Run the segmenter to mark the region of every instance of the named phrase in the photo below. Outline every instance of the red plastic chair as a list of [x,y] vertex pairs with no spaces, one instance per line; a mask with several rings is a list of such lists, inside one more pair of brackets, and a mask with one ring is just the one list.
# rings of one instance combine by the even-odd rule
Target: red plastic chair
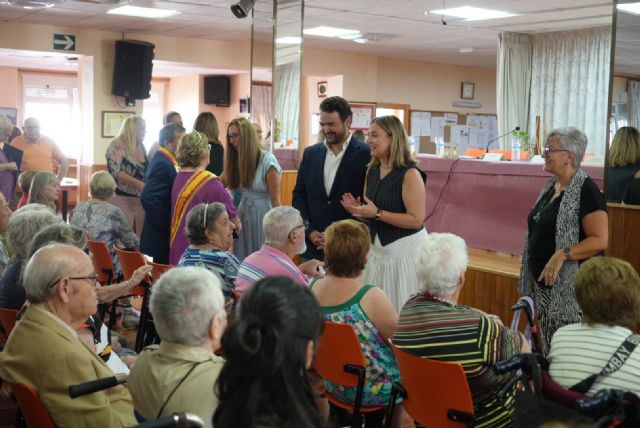
[[343,402],[325,390],[324,394],[329,402],[338,407],[345,409],[353,414],[352,428],[361,427],[361,414],[383,410],[386,406],[362,406],[362,400],[365,377],[365,371],[366,363],[354,328],[348,324],[330,322],[326,321],[323,333],[318,346],[315,364],[315,370],[323,378],[335,384],[356,388],[356,396],[353,405]]
[[7,339],[15,326],[17,321],[17,317],[18,311],[13,309],[5,308],[0,308],[0,322],[5,332]]
[[[133,287],[128,294],[128,296],[138,295],[143,297],[140,316],[140,320],[136,337],[135,351],[140,352],[143,347],[144,338],[148,332],[149,314],[148,307],[148,303],[150,291],[151,278],[147,277],[139,284]],[[129,251],[116,248],[116,254],[118,257],[125,281],[130,279],[136,269],[147,264],[146,260],[143,254],[137,251]]]
[[107,285],[112,284],[115,280],[115,271],[112,260],[105,242],[99,241],[87,240],[87,246],[89,250],[92,262],[99,281],[103,285]]
[[394,389],[387,413],[387,421],[386,426],[388,427],[392,418],[396,395],[398,391],[403,398],[403,408],[414,420],[427,427],[452,428],[458,428],[462,426],[474,426],[474,415],[473,401],[467,379],[461,364],[428,359],[412,355],[392,345],[399,366],[402,385],[395,383]]
[[29,428],[55,428],[55,425],[45,406],[40,399],[35,389],[27,385],[21,384],[12,384],[13,391],[18,401],[23,417],[24,417]]
[[170,265],[169,265],[152,262],[148,262],[149,265],[152,266],[151,275],[151,279],[153,284],[155,284],[163,274],[174,267],[176,266]]

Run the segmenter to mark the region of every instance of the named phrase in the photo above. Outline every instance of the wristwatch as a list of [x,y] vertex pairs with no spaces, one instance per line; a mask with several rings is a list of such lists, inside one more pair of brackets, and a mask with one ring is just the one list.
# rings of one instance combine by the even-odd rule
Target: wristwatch
[[563,247],[563,252],[565,256],[569,259],[571,258],[571,247],[569,246],[564,248]]
[[375,215],[375,220],[380,221],[381,217],[382,211],[379,207]]

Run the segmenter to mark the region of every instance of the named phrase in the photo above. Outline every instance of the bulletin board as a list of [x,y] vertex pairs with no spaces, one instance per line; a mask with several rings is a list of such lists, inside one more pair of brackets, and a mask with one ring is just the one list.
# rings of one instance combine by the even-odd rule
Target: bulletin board
[[[457,146],[457,153],[465,153],[467,148],[486,148],[488,142],[498,137],[497,122],[497,116],[493,114],[473,113],[469,114],[439,111],[417,110],[411,110],[409,117],[409,133],[416,141],[419,148],[419,153],[435,153],[435,137],[442,136],[447,146]],[[489,148],[499,149],[499,141],[494,141]]]

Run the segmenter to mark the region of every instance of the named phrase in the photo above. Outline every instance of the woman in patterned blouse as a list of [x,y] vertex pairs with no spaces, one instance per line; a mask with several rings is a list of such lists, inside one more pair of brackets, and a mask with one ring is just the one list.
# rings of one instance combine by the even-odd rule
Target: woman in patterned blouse
[[140,201],[140,193],[144,187],[144,179],[149,161],[143,143],[145,132],[145,122],[140,116],[129,116],[123,123],[119,135],[110,142],[106,150],[106,157],[108,170],[115,180],[117,185],[112,203],[121,209],[125,216],[129,225],[140,238],[144,219],[144,211]]

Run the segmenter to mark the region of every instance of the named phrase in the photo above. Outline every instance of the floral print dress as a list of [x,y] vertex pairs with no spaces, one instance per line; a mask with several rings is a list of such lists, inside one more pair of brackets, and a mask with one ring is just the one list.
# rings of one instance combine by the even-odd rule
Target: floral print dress
[[[392,350],[385,339],[360,306],[361,299],[373,285],[364,285],[349,301],[337,306],[323,306],[324,320],[333,322],[349,324],[353,326],[361,346],[362,351],[365,357],[366,367],[366,375],[364,387],[362,404],[367,406],[387,404],[391,395],[391,390],[394,382],[400,382],[399,369]],[[356,388],[337,385],[325,380],[324,385],[328,392],[342,401],[353,404],[355,400]]]

